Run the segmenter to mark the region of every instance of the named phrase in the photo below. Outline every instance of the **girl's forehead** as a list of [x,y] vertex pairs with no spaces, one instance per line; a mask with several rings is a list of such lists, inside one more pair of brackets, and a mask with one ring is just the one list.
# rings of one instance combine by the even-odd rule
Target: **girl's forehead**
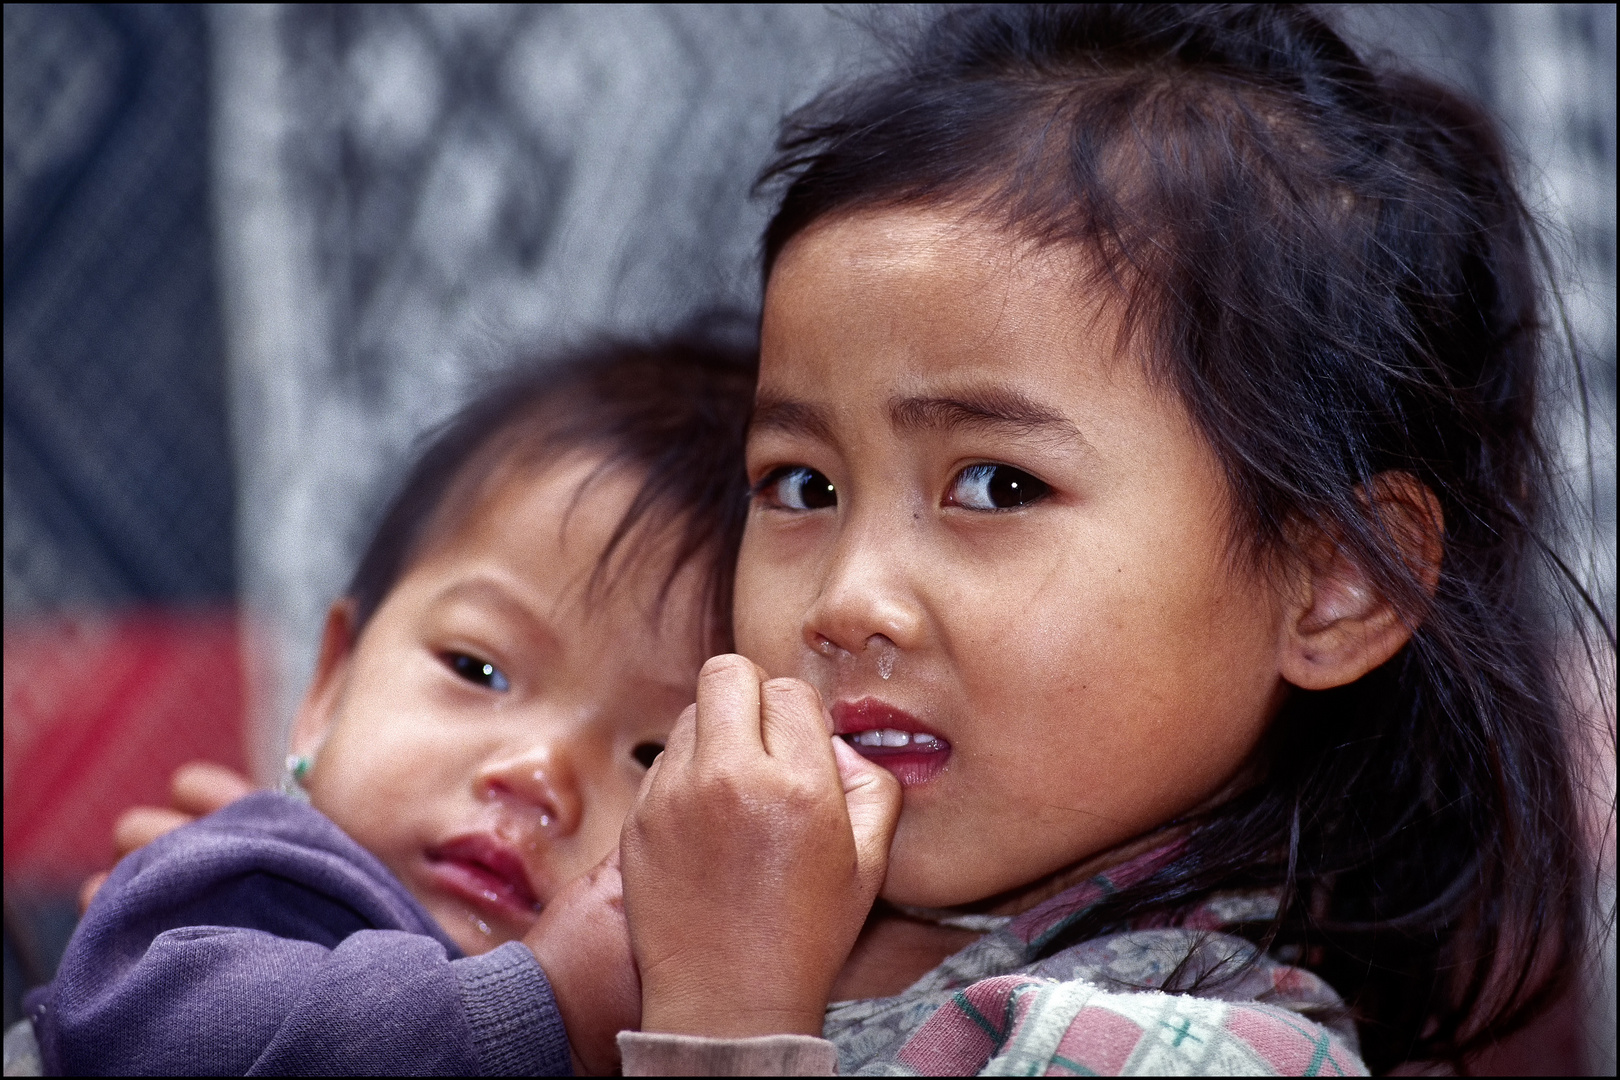
[[926,208],[892,210],[845,216],[806,231],[785,250],[768,287],[762,340],[760,400],[804,392],[870,400],[875,382],[884,382],[883,399],[980,388],[987,382],[1038,394],[1087,375],[1118,376],[1118,360],[1131,355],[1110,292],[1089,282],[1084,258],[1073,247],[1037,245],[958,212]]
[[1081,265],[1081,254],[1075,245],[1037,242],[1001,226],[970,207],[951,204],[873,208],[832,215],[810,225],[785,246],[772,270],[766,301],[777,286],[799,287],[805,274],[815,278],[832,272],[852,290],[880,281],[891,286],[902,281],[939,284],[943,278],[968,287],[1001,281],[1014,274],[1029,281],[1049,281],[1055,285],[1074,282]]

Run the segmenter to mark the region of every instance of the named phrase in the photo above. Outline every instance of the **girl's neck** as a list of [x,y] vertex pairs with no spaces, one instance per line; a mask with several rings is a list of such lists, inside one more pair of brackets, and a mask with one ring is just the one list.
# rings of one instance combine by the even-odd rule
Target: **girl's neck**
[[881,900],[875,906],[831,992],[833,1001],[886,997],[900,993],[948,957],[980,938],[983,932],[943,925],[937,920],[963,915],[1017,915],[1100,873],[1171,841],[1185,829],[1160,829],[1043,877],[1032,883],[961,907],[934,911],[915,909],[903,912]]

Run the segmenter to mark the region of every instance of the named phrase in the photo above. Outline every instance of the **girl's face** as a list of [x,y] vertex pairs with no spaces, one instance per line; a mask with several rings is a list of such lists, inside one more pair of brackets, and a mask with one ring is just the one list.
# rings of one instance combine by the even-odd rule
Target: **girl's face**
[[933,211],[868,212],[821,222],[789,244],[767,287],[758,403],[746,454],[756,492],[735,584],[737,646],[774,676],[801,676],[819,689],[840,734],[893,769],[905,790],[884,897],[931,907],[968,903],[1021,887],[1171,821],[1233,783],[1286,691],[1279,673],[1286,605],[1262,576],[1231,560],[1223,472],[1174,394],[1151,382],[1142,363],[1116,351],[1118,325],[1109,308],[1079,290],[1073,252],[1025,247],[992,228]]
[[600,459],[582,454],[534,470],[511,469],[463,520],[401,576],[351,649],[342,605],[329,623],[322,661],[295,730],[294,747],[316,757],[306,782],[313,804],[387,865],[467,954],[523,937],[548,899],[611,851],[646,768],[682,708],[692,700],[703,652],[695,573],[681,572],[659,618],[653,607],[669,563],[659,556],[639,560],[607,590],[587,597],[586,585],[640,478],[618,471],[590,479]]

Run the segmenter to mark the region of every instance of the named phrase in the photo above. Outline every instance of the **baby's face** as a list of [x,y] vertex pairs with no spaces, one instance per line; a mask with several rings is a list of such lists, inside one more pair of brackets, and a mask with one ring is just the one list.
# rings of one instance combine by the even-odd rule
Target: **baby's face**
[[937,906],[967,903],[1016,889],[1162,825],[1220,792],[1243,767],[1285,691],[1278,670],[1285,606],[1266,581],[1230,559],[1224,475],[1174,394],[1151,383],[1142,364],[1116,354],[1116,320],[1080,291],[1073,253],[1021,249],[999,231],[925,211],[881,211],[821,223],[789,244],[767,288],[758,405],[746,456],[756,493],[737,571],[735,622],[738,648],[775,676],[800,676],[819,688],[839,732],[900,777],[905,794],[884,895],[897,902]]
[[682,571],[659,618],[652,611],[669,562],[659,556],[640,560],[609,589],[587,598],[586,585],[639,480],[621,471],[588,480],[598,459],[582,454],[547,467],[508,473],[457,528],[423,555],[389,593],[352,649],[319,673],[300,717],[294,748],[316,755],[307,783],[313,804],[388,866],[469,955],[524,936],[549,898],[616,846],[623,819],[651,759],[682,708],[691,701],[703,651],[695,574]]

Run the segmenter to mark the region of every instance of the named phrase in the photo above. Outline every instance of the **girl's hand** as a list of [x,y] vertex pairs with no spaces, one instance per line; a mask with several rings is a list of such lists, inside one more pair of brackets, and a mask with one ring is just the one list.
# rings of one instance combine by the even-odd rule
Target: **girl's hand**
[[644,783],[622,833],[625,904],[642,985],[642,1030],[727,1037],[785,1033],[820,1035],[827,998],[883,883],[901,792],[893,776],[831,737],[818,694],[796,679],[764,680],[762,670],[738,655],[711,658],[700,675],[696,704],[684,712]]
[[524,940],[547,975],[569,1039],[575,1075],[611,1075],[619,1069],[616,1034],[640,1026],[641,994],[624,914],[619,852],[616,847],[600,864],[562,890],[548,905]]
[[[251,780],[229,768],[209,762],[195,761],[180,766],[171,777],[171,807],[137,806],[124,811],[114,824],[113,836],[117,857],[121,858],[181,826],[218,810],[255,790]],[[79,910],[82,915],[108,875],[105,871],[87,878],[81,887],[79,897]]]

